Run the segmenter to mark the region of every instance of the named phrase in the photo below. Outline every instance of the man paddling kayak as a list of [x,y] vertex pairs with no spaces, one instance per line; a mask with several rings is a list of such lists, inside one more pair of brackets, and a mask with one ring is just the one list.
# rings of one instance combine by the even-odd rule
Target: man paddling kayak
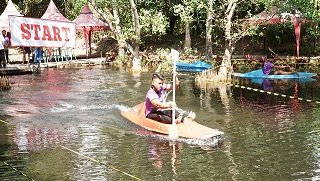
[[295,72],[289,72],[281,70],[276,70],[275,72],[274,68],[283,68],[283,66],[275,66],[273,63],[274,56],[270,54],[268,54],[265,61],[262,69],[264,74],[267,75],[284,75],[295,74]]
[[[163,123],[170,124],[172,123],[172,107],[176,107],[175,103],[171,101],[166,102],[165,97],[165,92],[173,89],[173,85],[171,84],[164,84],[164,78],[161,74],[157,73],[156,73],[152,75],[152,82],[151,87],[147,93],[145,102],[146,108],[145,114],[147,118],[155,120]],[[195,113],[191,112],[185,112],[179,109],[176,112],[175,118],[176,123],[180,123],[189,120],[193,120],[195,117]],[[177,89],[179,86],[179,81],[177,75],[176,74],[174,75],[175,81],[175,85]]]

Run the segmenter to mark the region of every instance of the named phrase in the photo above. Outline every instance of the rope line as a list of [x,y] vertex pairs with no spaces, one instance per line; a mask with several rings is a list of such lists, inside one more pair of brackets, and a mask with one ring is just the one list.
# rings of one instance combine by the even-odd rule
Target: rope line
[[111,169],[122,173],[128,176],[137,180],[143,180],[135,176],[121,170],[114,167],[101,162],[88,156],[84,155],[80,153],[70,149],[64,146],[60,145],[60,147],[61,147],[80,156],[84,157],[88,159],[101,165],[107,166],[107,167]]
[[313,102],[317,104],[320,104],[320,101],[308,99],[303,99],[305,98],[291,96],[287,95],[274,92],[267,91],[260,89],[249,87],[244,86],[242,85],[238,85],[222,81],[215,81],[210,79],[206,79],[200,78],[198,79],[205,80],[211,82],[217,83],[224,84],[232,86],[243,89],[251,90],[255,92],[267,93],[268,94],[276,96],[279,96],[292,99],[296,99],[300,101]]
[[[2,161],[4,164],[8,166],[12,169],[24,176],[29,179],[33,181],[36,181],[22,172],[15,168],[11,165],[4,161]],[[0,119],[0,123],[1,122],[5,124],[10,125],[9,123]]]
[[[111,169],[117,171],[126,175],[137,180],[143,180],[139,178],[126,172],[125,172],[110,165],[108,165],[92,158],[84,155],[80,153],[70,149],[61,145],[59,146],[74,153],[81,156],[86,158],[90,160],[100,164],[106,166]],[[3,161],[2,161],[4,164],[10,167],[14,170],[18,172],[24,176],[28,178],[33,181],[35,181],[35,180],[31,178],[22,172],[18,170],[9,164]],[[0,122],[4,123],[8,125],[12,125],[7,122],[0,119]]]
[[11,168],[25,177],[31,180],[32,181],[36,181],[22,172],[15,168],[11,165],[4,161],[2,161],[3,163]]

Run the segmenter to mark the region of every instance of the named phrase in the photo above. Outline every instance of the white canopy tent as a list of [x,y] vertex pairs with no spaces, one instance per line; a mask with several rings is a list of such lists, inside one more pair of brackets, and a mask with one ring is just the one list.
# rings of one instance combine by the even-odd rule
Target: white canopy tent
[[19,16],[23,16],[16,8],[12,1],[13,0],[9,0],[6,7],[4,11],[0,16],[0,29],[3,30],[3,29],[9,31],[9,25],[8,16],[11,15]]

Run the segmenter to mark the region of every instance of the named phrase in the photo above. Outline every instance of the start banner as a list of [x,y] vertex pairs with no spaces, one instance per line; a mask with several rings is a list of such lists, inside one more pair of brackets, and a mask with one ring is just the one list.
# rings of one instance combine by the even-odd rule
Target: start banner
[[56,47],[54,48],[62,47],[66,47],[75,48],[76,42],[75,44],[76,34],[76,28],[75,23],[49,20],[33,18],[29,18],[16,16],[9,16],[9,30],[11,33],[11,46],[17,46],[40,47]]

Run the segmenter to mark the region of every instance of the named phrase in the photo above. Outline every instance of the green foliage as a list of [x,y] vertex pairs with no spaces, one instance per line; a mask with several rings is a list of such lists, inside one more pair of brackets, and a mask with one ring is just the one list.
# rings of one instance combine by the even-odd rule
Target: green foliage
[[[320,37],[319,26],[318,28],[320,21],[320,10],[319,12],[320,6],[320,1],[318,0],[294,0],[292,1],[288,1],[287,3],[280,6],[279,7],[282,13],[283,12],[288,12],[293,14],[296,13],[300,13],[305,20],[307,20],[307,22],[303,23],[302,26],[307,26],[308,28],[306,32],[318,38]],[[311,24],[309,25],[306,24]]]
[[284,40],[292,40],[292,42],[296,42],[295,41],[294,31],[291,23],[289,22],[287,23],[285,23],[273,25],[268,26],[268,29],[267,34],[268,40],[271,44],[275,46],[278,45],[282,44]]
[[68,19],[72,20],[76,19],[79,14],[80,14],[82,9],[85,4],[86,2],[87,4],[87,0],[79,0],[75,1],[71,2],[73,1],[71,1],[64,3],[71,8],[71,3],[73,4],[73,8],[66,12],[66,17],[67,15]]
[[195,48],[192,49],[191,47],[190,49],[186,49],[184,50],[184,54],[189,55],[193,55],[198,53],[198,50]]
[[196,11],[199,10],[201,10],[204,6],[203,1],[199,0],[182,0],[181,4],[174,5],[174,12],[177,16],[181,16],[180,17],[183,22],[189,22],[193,21],[195,16],[194,16]]
[[161,68],[161,72],[167,72],[172,71],[172,62],[170,58],[170,49],[167,48],[165,49],[160,48],[156,50],[156,54],[158,57],[158,58],[162,63]]
[[159,58],[159,60],[166,61],[170,58],[168,58],[170,54],[170,49],[166,48],[162,49],[164,48],[160,48],[156,50],[156,54]]
[[118,67],[123,67],[123,66],[128,64],[129,62],[128,56],[117,56],[114,62],[113,61],[113,66]]
[[153,11],[153,10],[142,9],[140,12],[140,24],[144,33],[147,35],[147,34],[152,35],[164,35],[166,32],[166,28],[167,28],[169,24],[168,19],[162,12]]

